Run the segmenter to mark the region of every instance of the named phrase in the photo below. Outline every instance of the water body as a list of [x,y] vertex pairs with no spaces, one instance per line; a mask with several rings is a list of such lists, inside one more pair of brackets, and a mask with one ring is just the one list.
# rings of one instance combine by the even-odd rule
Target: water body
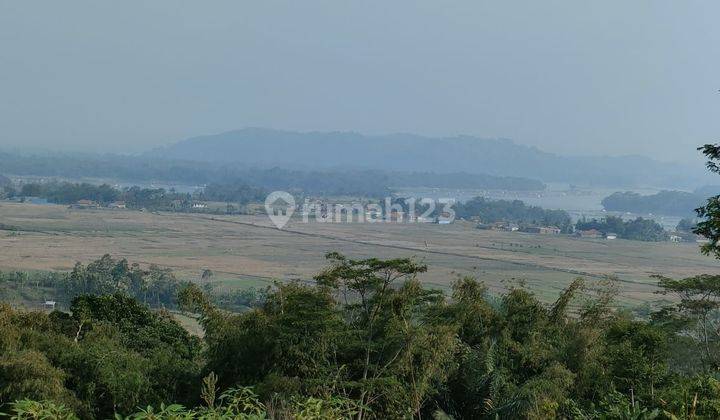
[[655,220],[667,229],[673,230],[681,218],[676,216],[614,212],[605,211],[601,203],[604,198],[619,190],[636,192],[645,195],[655,194],[661,190],[657,188],[642,188],[624,189],[612,188],[578,187],[569,184],[549,183],[545,191],[515,191],[493,190],[432,188],[400,188],[395,190],[398,196],[439,199],[452,199],[458,201],[466,201],[479,196],[497,200],[520,200],[528,204],[550,209],[566,210],[575,221],[582,218],[600,218],[610,215],[619,216],[625,219],[633,219],[637,217],[649,218]]

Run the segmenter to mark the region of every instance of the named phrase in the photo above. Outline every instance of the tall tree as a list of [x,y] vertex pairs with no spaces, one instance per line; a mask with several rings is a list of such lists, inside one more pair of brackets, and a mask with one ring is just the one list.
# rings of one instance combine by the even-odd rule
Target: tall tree
[[[706,203],[702,206],[695,210],[701,220],[697,225],[694,232],[707,238],[710,241],[701,247],[703,253],[713,255],[720,259],[720,194],[707,199]],[[712,172],[720,174],[720,144],[706,144],[698,149],[707,157],[706,167]]]

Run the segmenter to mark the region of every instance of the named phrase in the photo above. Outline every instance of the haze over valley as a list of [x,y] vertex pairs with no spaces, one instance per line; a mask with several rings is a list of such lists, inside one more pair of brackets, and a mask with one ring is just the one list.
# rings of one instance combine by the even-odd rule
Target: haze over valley
[[0,420],[327,420],[422,419],[695,420],[720,418],[720,103],[719,79],[720,3],[653,0],[596,2],[408,1],[260,1],[0,1]]

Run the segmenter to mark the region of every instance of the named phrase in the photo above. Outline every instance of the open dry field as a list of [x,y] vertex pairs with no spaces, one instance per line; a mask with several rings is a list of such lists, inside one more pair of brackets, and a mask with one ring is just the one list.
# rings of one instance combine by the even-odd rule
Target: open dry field
[[0,203],[0,223],[18,230],[0,230],[0,269],[47,270],[68,270],[78,261],[87,262],[106,253],[125,258],[132,262],[153,263],[172,268],[184,279],[196,279],[204,268],[213,269],[218,287],[235,288],[266,285],[276,279],[309,279],[325,265],[324,254],[335,249],[352,257],[414,257],[428,264],[429,270],[421,279],[430,286],[446,289],[458,275],[472,275],[484,281],[494,292],[521,281],[549,301],[576,276],[598,279],[611,275],[619,279],[624,303],[636,305],[658,299],[651,274],[660,273],[674,277],[717,272],[720,268],[720,261],[700,255],[696,244],[666,243],[650,243],[620,240],[591,240],[566,237],[476,230],[472,224],[459,222],[451,225],[370,223],[352,224],[302,223],[300,219],[294,220],[282,230],[275,229],[265,216],[222,216],[101,210],[72,210],[62,206],[41,206],[13,203]]

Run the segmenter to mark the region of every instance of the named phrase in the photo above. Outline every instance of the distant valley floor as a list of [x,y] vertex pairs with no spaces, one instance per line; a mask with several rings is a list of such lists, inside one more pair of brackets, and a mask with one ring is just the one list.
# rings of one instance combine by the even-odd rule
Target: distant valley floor
[[204,268],[212,269],[217,287],[227,289],[264,286],[275,280],[303,279],[308,280],[325,266],[324,253],[337,250],[352,257],[416,257],[429,265],[429,271],[421,278],[426,284],[445,289],[460,275],[472,275],[484,281],[492,291],[499,291],[522,281],[546,301],[553,300],[561,289],[577,276],[584,276],[591,280],[613,275],[620,280],[621,302],[636,306],[658,299],[652,274],[682,277],[703,273],[716,273],[720,267],[720,261],[700,255],[697,244],[664,242],[654,243],[619,240],[588,240],[556,235],[542,235],[476,230],[473,224],[460,222],[450,225],[422,224],[352,224],[304,223],[294,218],[284,230],[277,230],[265,216],[218,216],[114,210],[73,210],[63,206],[2,203],[0,207],[0,222],[7,230],[0,230],[0,270],[70,270],[76,261],[88,262],[106,253],[126,258],[131,262],[152,263],[173,268],[182,279],[196,280]]

